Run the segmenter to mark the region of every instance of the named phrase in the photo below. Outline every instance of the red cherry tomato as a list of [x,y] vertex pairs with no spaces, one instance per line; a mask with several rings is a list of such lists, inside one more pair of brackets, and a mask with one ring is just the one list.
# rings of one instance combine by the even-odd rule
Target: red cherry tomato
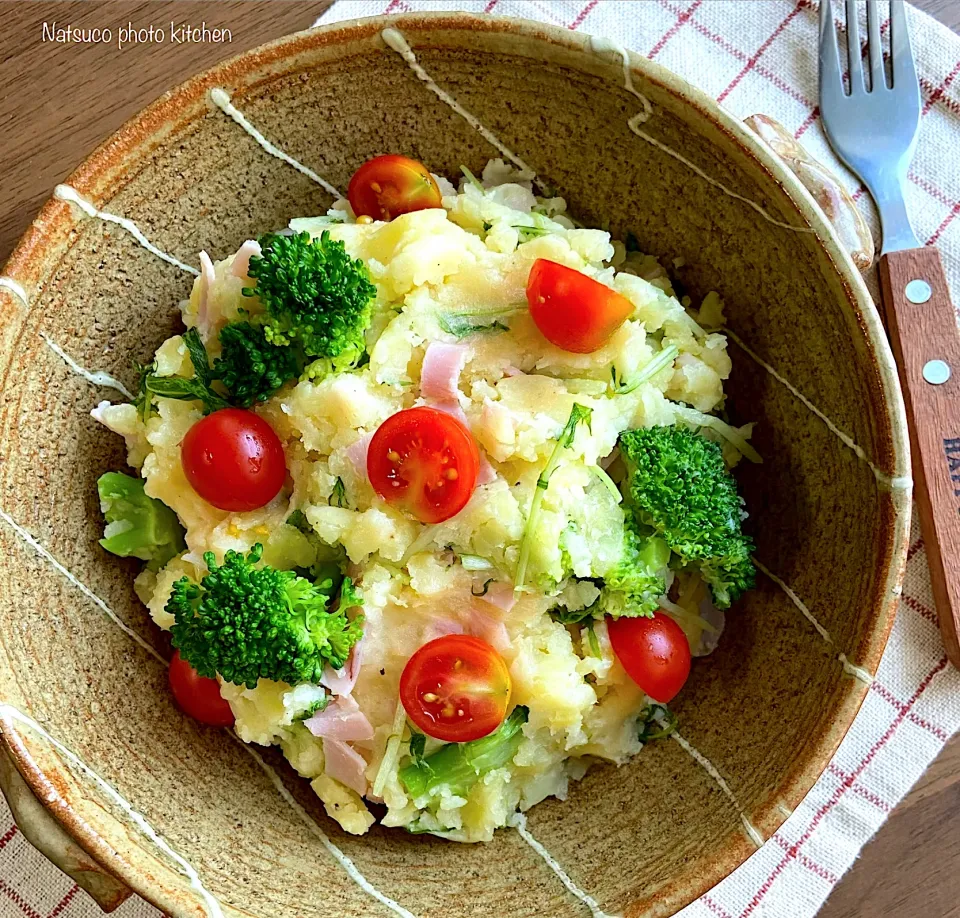
[[177,651],[169,666],[169,684],[176,703],[187,715],[207,725],[218,727],[228,727],[234,725],[234,716],[227,701],[221,697],[218,680],[211,678],[201,677]]
[[366,162],[353,175],[348,188],[348,198],[355,215],[388,221],[403,214],[425,209],[441,207],[441,194],[436,182],[424,165],[417,161],[400,155],[382,155]]
[[254,510],[270,502],[282,488],[286,475],[285,457],[280,439],[268,423],[253,412],[236,408],[227,408],[212,413],[195,424],[184,438],[181,449],[181,461],[186,478],[200,497],[219,509],[233,512]]
[[511,692],[511,681],[506,663],[493,647],[481,639],[465,635],[447,635],[426,643],[408,661],[400,679],[400,696],[408,716],[418,728],[429,736],[449,742],[465,742],[481,738],[493,732],[504,721]]
[[654,700],[665,704],[674,698],[687,680],[691,667],[691,655],[688,641],[680,626],[666,614],[657,611],[651,619],[647,617],[608,619],[607,624],[612,647],[624,668],[633,681]]
[[371,440],[367,460],[368,477],[374,489],[387,502],[409,512],[422,522],[432,524],[441,522],[455,515],[466,505],[475,488],[479,469],[479,450],[471,434],[456,418],[434,408],[417,407],[398,412],[382,423]]
[[540,258],[535,261],[529,276],[526,291],[531,316],[544,337],[556,346],[573,353],[589,353],[602,347],[634,310],[633,304],[619,293],[578,271],[548,260]]

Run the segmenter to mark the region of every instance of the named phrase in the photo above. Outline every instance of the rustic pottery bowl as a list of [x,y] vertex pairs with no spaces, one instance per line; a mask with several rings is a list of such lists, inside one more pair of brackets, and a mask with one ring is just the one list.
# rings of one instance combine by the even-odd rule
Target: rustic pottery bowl
[[[635,234],[643,250],[662,256],[694,298],[718,289],[736,335],[864,449],[864,462],[781,382],[736,346],[728,407],[734,419],[758,421],[754,442],[765,462],[739,469],[761,561],[801,597],[832,638],[824,640],[778,585],[765,576],[732,613],[718,652],[699,663],[675,706],[683,735],[724,776],[729,794],[675,741],[654,742],[628,767],[598,766],[561,801],[549,799],[529,813],[529,830],[608,915],[669,915],[716,883],[756,850],[743,820],[767,839],[816,780],[853,720],[867,687],[843,669],[838,655],[873,673],[890,629],[905,553],[910,498],[889,480],[910,475],[901,398],[884,332],[863,283],[809,196],[763,144],[711,100],[656,64],[631,55],[632,81],[653,106],[644,141],[627,128],[641,101],[625,89],[621,58],[585,36],[518,20],[420,15],[337,25],[292,36],[223,64],[166,95],[95,152],[68,181],[85,199],[135,220],[152,242],[189,265],[202,249],[222,259],[244,240],[330,206],[323,188],[266,152],[208,100],[209,89],[225,86],[240,109],[277,145],[342,188],[362,160],[387,151],[408,153],[451,177],[498,154],[486,140],[428,89],[379,35],[388,23],[402,30],[428,72],[562,195],[583,222]],[[46,335],[86,367],[108,371],[134,387],[130,357],[145,359],[174,328],[192,278],[141,248],[127,232],[52,197],[4,269],[23,287],[27,303],[0,286],[2,393],[0,567],[0,699],[32,716],[122,795],[199,875],[228,917],[289,918],[391,914],[357,885],[259,764],[233,738],[181,716],[168,695],[165,667],[112,621],[107,608],[165,657],[170,649],[131,590],[136,567],[100,550],[95,479],[125,463],[121,442],[89,418],[90,407],[109,394],[72,372],[44,341]],[[113,797],[52,745],[2,707],[2,778],[26,834],[110,908],[133,889],[173,916],[215,913],[177,863],[134,826]],[[491,844],[468,846],[376,828],[365,838],[346,836],[324,813],[308,787],[267,751],[286,789],[369,881],[416,916],[582,916],[587,911],[516,831],[502,830]]]

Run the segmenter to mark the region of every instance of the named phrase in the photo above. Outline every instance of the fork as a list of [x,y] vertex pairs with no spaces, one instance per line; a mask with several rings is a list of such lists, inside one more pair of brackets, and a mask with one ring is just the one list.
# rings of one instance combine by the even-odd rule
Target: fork
[[898,368],[908,417],[918,509],[942,637],[949,659],[960,668],[960,334],[939,252],[919,243],[910,224],[904,200],[904,184],[916,145],[921,113],[920,91],[907,28],[903,0],[890,0],[892,85],[887,84],[877,0],[867,0],[867,51],[869,82],[863,71],[856,0],[846,0],[850,93],[844,89],[831,0],[821,0],[819,59],[820,109],[828,140],[839,157],[865,184],[880,211],[883,244],[878,268],[887,327]]

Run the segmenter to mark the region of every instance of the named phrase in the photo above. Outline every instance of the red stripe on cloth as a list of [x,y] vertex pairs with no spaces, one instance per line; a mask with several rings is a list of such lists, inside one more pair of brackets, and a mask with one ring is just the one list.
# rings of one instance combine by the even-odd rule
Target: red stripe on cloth
[[960,212],[960,200],[953,205],[951,210],[938,227],[925,243],[926,246],[934,245]]
[[[949,739],[948,733],[943,729],[920,717],[911,711],[907,714],[910,722],[929,732],[944,743]],[[898,710],[902,710],[905,706],[904,702],[900,701],[889,688],[874,679],[872,687],[878,695]]]
[[567,29],[576,30],[599,3],[599,0],[591,0],[581,11],[569,25]]
[[939,624],[936,612],[925,605],[913,597],[907,595],[903,595],[902,600],[907,606],[924,618],[935,624]]
[[[799,854],[797,859],[805,868],[831,885],[835,885],[839,880],[838,876],[812,859],[803,854]],[[785,839],[780,836],[775,834],[773,837],[777,844],[785,850],[789,849],[790,843]]]
[[14,823],[0,838],[0,850],[2,850],[12,839],[18,832],[18,828]]
[[694,0],[691,6],[679,14],[677,20],[655,44],[647,56],[651,60],[659,54],[670,40],[693,15],[702,4],[703,0]]
[[908,178],[915,184],[929,194],[939,202],[951,208],[955,202],[943,191],[923,176],[916,173],[911,170],[908,174]]
[[720,918],[732,918],[732,916],[727,912],[708,895],[703,895],[700,900],[712,913]]
[[907,561],[910,561],[916,554],[916,553],[922,549],[924,544],[922,538],[917,540],[908,550],[907,557]]
[[498,4],[499,0],[489,0],[483,12],[487,14],[491,13]]
[[881,737],[873,744],[856,769],[845,778],[829,800],[818,808],[800,839],[789,847],[784,856],[768,876],[741,914],[740,918],[748,918],[757,908],[787,865],[797,857],[801,848],[810,838],[822,820],[840,801],[845,794],[895,733],[913,706],[936,676],[945,669],[948,664],[947,657],[942,657],[921,682],[903,710],[899,712]]
[[[939,101],[943,99],[946,106],[954,112],[960,111],[960,105],[953,100],[945,96],[946,91],[950,86],[960,71],[960,61],[958,61],[942,82],[931,91],[922,111],[922,115],[926,115],[929,110]],[[921,84],[931,85],[925,79],[921,79]]]
[[29,918],[42,918],[42,916],[34,909],[30,905],[17,890],[11,887],[4,881],[0,879],[0,891],[18,906],[23,914]]
[[812,110],[794,134],[795,139],[799,139],[814,122],[816,121],[820,114],[819,105]]
[[402,0],[390,0],[390,1],[384,10],[382,15],[386,15],[392,13],[400,4]]
[[[891,804],[884,800],[876,793],[867,789],[860,783],[855,783],[851,788],[851,792],[855,793],[867,800],[880,809],[885,812],[889,812],[892,808]],[[828,770],[836,776],[842,779],[846,779],[848,775],[832,762],[828,766]]]
[[720,94],[717,98],[717,102],[722,102],[742,80],[756,65],[760,58],[804,7],[808,4],[810,0],[798,0],[797,4],[749,59],[744,67],[724,90]]
[[77,894],[79,890],[79,886],[75,883],[73,886],[49,914],[46,918],[57,918],[70,903]]

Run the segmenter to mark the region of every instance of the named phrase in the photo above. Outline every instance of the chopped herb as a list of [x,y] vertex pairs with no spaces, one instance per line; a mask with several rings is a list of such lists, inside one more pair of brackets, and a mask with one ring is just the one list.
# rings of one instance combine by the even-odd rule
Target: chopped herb
[[345,486],[342,478],[338,477],[334,485],[333,490],[328,500],[328,505],[343,508],[348,507],[348,502],[346,497]]
[[410,731],[412,733],[409,744],[409,753],[417,767],[429,771],[433,771],[425,759],[425,749],[426,735],[415,731]]
[[591,653],[594,657],[601,658],[601,648],[595,630],[594,622],[591,620],[585,627],[587,633],[588,641]]
[[477,189],[482,193],[484,192],[484,188],[482,184],[470,170],[465,165],[461,165],[460,169],[466,179]]
[[589,431],[592,409],[575,402],[572,407],[569,417],[543,470],[538,478],[521,540],[515,583],[515,590],[520,591],[524,587],[531,548],[541,505],[551,477],[560,463],[563,451],[573,445],[577,428],[581,422],[586,424]]
[[460,556],[461,565],[464,569],[470,571],[478,571],[489,570],[493,568],[493,564],[488,559],[476,555],[464,554]]
[[139,392],[134,401],[142,419],[148,418],[152,410],[153,397],[161,397],[182,400],[197,400],[202,401],[205,415],[229,406],[229,402],[211,387],[211,374],[207,352],[195,328],[190,328],[182,336],[188,352],[195,374],[193,378],[177,377],[163,377],[156,375],[156,363],[140,368],[141,375]]
[[484,232],[489,232],[492,228],[493,224],[489,222],[484,221],[483,226],[482,224]]
[[302,509],[295,509],[288,517],[285,522],[288,525],[305,534],[309,534],[313,531]]
[[670,711],[665,705],[654,703],[645,707],[640,714],[640,720],[639,740],[644,743],[667,737],[676,732],[678,724],[677,716]]
[[511,330],[500,318],[504,318],[517,312],[517,307],[510,306],[506,308],[473,312],[451,313],[439,313],[437,318],[441,329],[459,339],[478,333],[492,333]]
[[584,608],[572,611],[565,606],[559,605],[549,610],[550,616],[556,621],[565,625],[580,625],[587,621],[592,621],[598,604],[596,602]]
[[642,368],[637,376],[629,383],[625,383],[622,376],[618,384],[616,367],[612,368],[613,394],[629,394],[651,379],[657,374],[671,365],[680,352],[675,345],[668,345],[657,354]]
[[526,242],[539,237],[549,234],[551,231],[545,228],[534,226],[513,226],[517,229],[521,242]]
[[480,592],[478,592],[473,588],[471,588],[471,592],[473,596],[480,597],[485,596],[489,589],[490,584],[495,581],[493,577],[485,581]]

